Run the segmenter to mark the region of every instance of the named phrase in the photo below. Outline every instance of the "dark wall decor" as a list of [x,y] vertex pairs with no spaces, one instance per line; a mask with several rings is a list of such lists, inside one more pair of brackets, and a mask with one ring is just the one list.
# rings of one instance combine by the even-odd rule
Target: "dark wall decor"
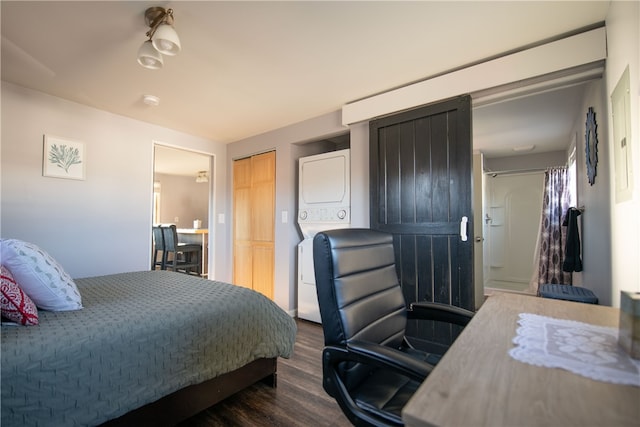
[[596,169],[598,160],[597,147],[598,143],[597,134],[597,125],[594,111],[592,107],[589,107],[587,114],[586,124],[585,139],[586,167],[588,181],[591,186],[595,183]]

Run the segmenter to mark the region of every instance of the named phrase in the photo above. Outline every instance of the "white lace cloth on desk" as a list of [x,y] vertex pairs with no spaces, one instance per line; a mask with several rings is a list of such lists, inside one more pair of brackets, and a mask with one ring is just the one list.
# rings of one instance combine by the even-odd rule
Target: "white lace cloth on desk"
[[618,384],[640,386],[640,361],[631,358],[618,344],[618,328],[597,326],[575,321],[559,319],[527,313],[521,313],[516,337],[512,341],[517,345],[509,351],[510,356],[519,361],[538,366],[564,369],[595,380]]

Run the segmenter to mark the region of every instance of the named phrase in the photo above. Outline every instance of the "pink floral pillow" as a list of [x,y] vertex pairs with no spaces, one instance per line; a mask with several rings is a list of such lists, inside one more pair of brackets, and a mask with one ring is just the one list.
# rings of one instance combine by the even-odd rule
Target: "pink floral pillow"
[[32,300],[22,291],[15,281],[9,270],[5,267],[1,265],[0,270],[1,291],[0,296],[1,315],[5,318],[23,325],[36,325],[39,323],[38,318],[38,314],[36,306]]

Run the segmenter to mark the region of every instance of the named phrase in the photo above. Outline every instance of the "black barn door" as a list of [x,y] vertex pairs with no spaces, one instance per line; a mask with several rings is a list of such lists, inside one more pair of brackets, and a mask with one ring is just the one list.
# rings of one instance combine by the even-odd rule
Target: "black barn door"
[[[472,175],[471,97],[466,95],[374,120],[370,124],[370,228],[393,233],[398,272],[407,302],[431,300],[474,310],[473,256]],[[467,238],[461,236],[461,222]]]

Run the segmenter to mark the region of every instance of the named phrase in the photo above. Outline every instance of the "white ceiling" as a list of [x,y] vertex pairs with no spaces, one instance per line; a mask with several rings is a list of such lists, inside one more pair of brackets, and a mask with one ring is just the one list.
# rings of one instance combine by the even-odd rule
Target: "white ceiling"
[[[340,109],[346,103],[426,78],[603,21],[607,12],[609,1],[525,2],[343,1],[290,1],[286,2],[200,1],[148,2],[144,1],[66,2],[1,1],[2,58],[1,79],[107,111],[222,142],[229,143]],[[531,129],[544,129],[547,134],[539,137],[557,144],[559,134],[549,135],[552,129],[568,134],[565,114],[581,95],[579,88],[555,95],[554,100],[497,104],[474,110],[474,147],[479,150],[506,154],[503,146],[529,145],[525,135],[536,135]],[[176,57],[166,57],[163,70],[146,70],[136,63],[137,50],[145,38],[144,10],[152,6],[172,7],[183,50]],[[141,101],[144,93],[160,97],[160,106],[150,108]]]
[[208,155],[186,150],[173,148],[160,145],[156,145],[154,149],[154,171],[157,173],[186,176],[191,176],[195,179],[199,171],[205,171],[209,174],[210,168],[210,156]]
[[[497,157],[559,150],[567,147],[572,138],[570,134],[578,114],[585,114],[582,111],[578,112],[576,108],[581,102],[584,90],[584,85],[575,85],[551,91],[530,95],[525,97],[512,99],[505,102],[473,108],[473,143],[476,150],[483,151],[489,157]],[[519,149],[523,149],[533,146],[533,151],[513,151]]]

